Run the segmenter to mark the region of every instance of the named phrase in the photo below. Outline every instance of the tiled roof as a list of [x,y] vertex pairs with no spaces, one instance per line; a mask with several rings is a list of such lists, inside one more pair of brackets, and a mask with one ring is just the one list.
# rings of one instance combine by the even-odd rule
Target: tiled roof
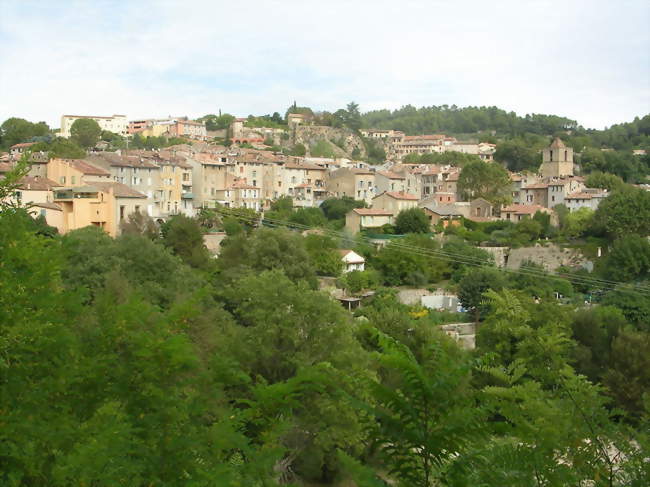
[[84,174],[89,175],[110,176],[110,173],[105,170],[88,163],[82,160],[74,159],[61,159],[69,165]]
[[248,184],[244,181],[237,181],[228,186],[228,189],[259,189],[259,188]]
[[531,184],[524,187],[523,189],[546,189],[548,188],[548,184],[542,183],[534,183],[536,184]]
[[26,143],[19,143],[12,146],[11,145],[11,149],[25,148],[36,144],[36,142],[30,142]]
[[32,205],[37,207],[55,210],[60,211],[62,211],[62,209],[58,204],[54,203],[47,202],[43,202],[41,203],[32,203]]
[[354,212],[362,216],[392,216],[393,212],[388,211],[380,209],[370,208],[358,208],[351,210]]
[[449,174],[445,180],[445,181],[452,182],[456,182],[459,180],[460,172],[452,172],[454,173],[449,173]]
[[12,170],[14,166],[10,163],[6,162],[0,162],[0,173],[4,173],[8,172]]
[[[415,195],[409,193],[401,192],[384,192],[386,193],[381,193],[396,199],[403,200],[413,200],[418,201],[419,197]],[[378,197],[382,195],[377,196]]]
[[512,204],[514,205],[509,205],[503,208],[501,211],[502,212],[520,214],[534,214],[538,211],[545,211],[545,208],[540,205],[532,205]]
[[292,161],[285,163],[284,167],[287,169],[295,169],[316,170],[320,170],[324,171],[327,169],[318,165],[305,162],[301,163]]
[[550,146],[550,148],[555,149],[561,149],[566,148],[566,146],[562,140],[558,137],[555,137],[553,141]]
[[390,171],[377,171],[377,174],[379,174],[389,179],[405,179],[405,177]]
[[58,186],[55,182],[43,177],[25,176],[20,181],[20,189],[24,190],[45,191],[51,190],[54,187]]
[[91,182],[88,187],[95,187],[103,192],[108,192],[111,188],[115,197],[132,198],[146,198],[147,196],[137,191],[136,191],[121,183],[115,182]]

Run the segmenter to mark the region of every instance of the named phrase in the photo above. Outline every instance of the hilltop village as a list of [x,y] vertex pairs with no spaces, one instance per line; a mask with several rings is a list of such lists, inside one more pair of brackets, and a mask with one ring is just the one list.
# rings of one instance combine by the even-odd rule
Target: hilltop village
[[650,115],[603,130],[586,130],[570,119],[549,115],[518,116],[493,107],[409,107],[361,113],[355,103],[329,114],[294,105],[285,113],[241,118],[227,114],[130,120],[125,116],[63,115],[59,129],[13,117],[0,125],[0,470],[0,485],[292,486],[649,486],[650,414]]

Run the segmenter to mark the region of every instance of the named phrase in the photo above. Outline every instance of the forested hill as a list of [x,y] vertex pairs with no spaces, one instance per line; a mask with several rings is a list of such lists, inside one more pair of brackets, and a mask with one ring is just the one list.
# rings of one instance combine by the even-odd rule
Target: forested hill
[[584,129],[577,121],[561,116],[538,114],[529,114],[522,116],[494,107],[461,107],[444,105],[417,108],[411,105],[407,105],[399,109],[391,111],[386,109],[371,111],[362,114],[362,126],[368,128],[401,130],[408,135],[431,133],[465,134],[495,131],[497,135],[517,136],[528,133],[548,136],[571,130],[574,135],[587,135],[598,140],[601,145],[621,149],[648,145],[650,134],[650,114],[631,122],[612,126],[605,130]]

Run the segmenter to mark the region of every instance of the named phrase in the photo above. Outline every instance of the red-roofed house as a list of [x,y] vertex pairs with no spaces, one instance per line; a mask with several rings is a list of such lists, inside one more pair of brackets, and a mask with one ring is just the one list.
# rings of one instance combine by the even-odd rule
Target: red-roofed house
[[501,209],[501,215],[500,219],[509,221],[518,222],[524,219],[532,218],[537,211],[548,213],[553,213],[549,210],[539,205],[532,205],[512,204]]

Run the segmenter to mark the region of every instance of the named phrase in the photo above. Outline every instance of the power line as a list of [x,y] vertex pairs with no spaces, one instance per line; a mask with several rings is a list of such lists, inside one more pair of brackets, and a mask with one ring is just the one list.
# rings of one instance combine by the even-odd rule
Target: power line
[[[564,279],[578,285],[586,285],[607,290],[613,290],[620,285],[630,285],[626,283],[601,279],[592,277],[572,275],[528,268],[510,269],[501,267],[502,271],[513,274],[521,274],[533,277],[549,279],[554,277]],[[487,263],[483,259],[442,250],[424,248],[393,241],[389,244],[394,248],[403,252],[426,257],[435,257],[439,259],[476,267],[487,267]],[[343,232],[327,229],[319,228],[283,220],[249,217],[225,210],[214,208],[213,210],[223,216],[230,216],[251,223],[265,223],[305,230],[317,230],[331,237],[350,239],[350,236]],[[634,284],[635,289],[630,290],[643,296],[650,297],[650,288],[639,284]],[[373,244],[371,238],[360,236],[361,240]]]

